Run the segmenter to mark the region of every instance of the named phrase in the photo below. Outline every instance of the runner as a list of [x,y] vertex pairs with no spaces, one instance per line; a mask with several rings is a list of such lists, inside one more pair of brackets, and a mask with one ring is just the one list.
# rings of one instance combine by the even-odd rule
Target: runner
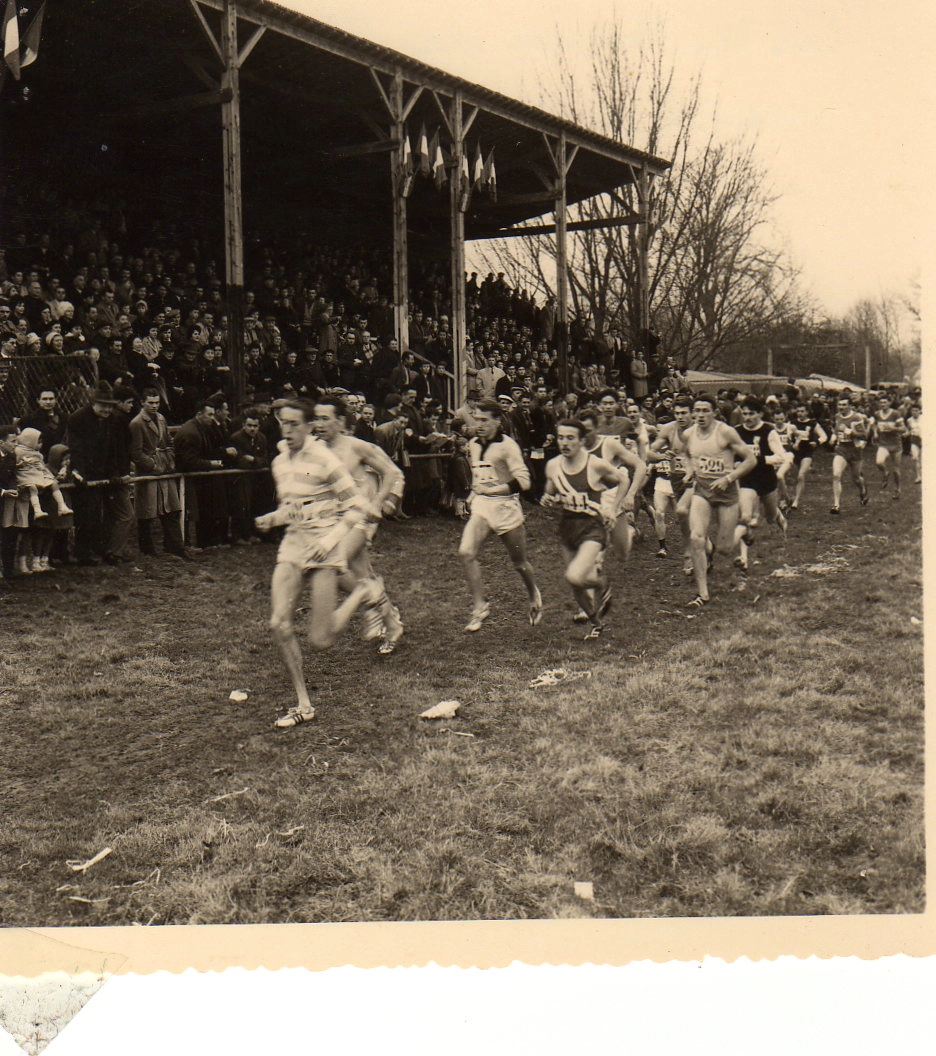
[[914,464],[915,474],[914,483],[919,485],[922,481],[921,472],[921,441],[922,437],[921,406],[917,403],[913,403],[905,419],[905,423],[908,431],[908,438],[910,442],[910,455]]
[[789,420],[786,410],[778,407],[773,413],[772,419],[774,427],[782,443],[785,453],[784,463],[777,467],[778,489],[780,498],[779,509],[785,513],[789,505],[790,495],[786,482],[786,477],[794,462],[794,454],[796,443],[796,428]]
[[814,452],[818,446],[827,442],[828,436],[820,423],[811,415],[808,407],[801,404],[797,406],[792,424],[795,430],[794,464],[798,467],[798,473],[793,501],[789,509],[798,510],[805,486],[812,464]]
[[370,596],[376,600],[365,608],[365,637],[369,640],[381,638],[377,654],[387,657],[393,653],[403,634],[399,611],[390,601],[386,593],[383,580],[374,573],[369,552],[381,517],[397,511],[402,503],[404,483],[403,473],[379,446],[347,434],[348,412],[346,404],[338,396],[323,396],[315,402],[314,432],[341,461],[369,505],[369,518],[358,522],[342,541],[342,555],[348,568],[338,583],[350,592],[358,582],[370,583]]
[[313,719],[315,712],[304,679],[302,657],[294,626],[294,615],[307,575],[309,586],[310,610],[308,622],[309,641],[315,649],[327,649],[346,626],[359,604],[369,596],[369,583],[359,583],[340,606],[336,606],[337,576],[346,569],[341,547],[345,537],[365,515],[367,505],[344,466],[326,446],[309,436],[310,405],[299,400],[286,402],[278,411],[282,438],[272,468],[279,506],[275,511],[256,518],[254,523],[260,532],[285,524],[286,530],[278,552],[271,587],[271,627],[297,695],[297,704],[275,722],[278,728],[287,729]]
[[745,573],[748,569],[748,548],[753,542],[753,530],[759,522],[759,508],[762,503],[768,523],[776,524],[785,537],[788,524],[778,505],[778,483],[777,468],[785,463],[786,455],[780,438],[772,424],[763,420],[764,403],[756,396],[748,394],[741,403],[741,423],[736,430],[742,441],[754,451],[756,463],[752,470],[739,478],[740,496],[739,523],[735,530],[734,537],[740,553],[735,563]]
[[906,431],[906,425],[899,411],[893,407],[893,399],[886,393],[881,393],[877,401],[878,406],[874,413],[874,422],[877,445],[876,464],[881,472],[881,490],[886,491],[888,487],[888,477],[892,473],[895,486],[891,497],[895,500],[900,498],[902,449],[902,438]]
[[688,605],[698,609],[709,602],[708,579],[709,561],[706,548],[713,507],[716,511],[717,529],[715,547],[719,553],[730,557],[734,547],[734,533],[739,519],[739,496],[738,479],[754,468],[757,460],[753,451],[743,442],[735,429],[715,419],[715,398],[700,394],[693,401],[694,424],[685,431],[684,439],[689,459],[693,489],[689,516],[692,558],[697,592]]
[[519,493],[530,488],[530,476],[517,442],[504,434],[500,407],[495,399],[486,398],[478,401],[474,414],[476,433],[468,445],[472,474],[470,515],[463,532],[459,551],[473,602],[472,615],[464,631],[471,633],[479,631],[490,614],[490,606],[485,596],[478,555],[485,540],[492,532],[500,537],[527,590],[530,603],[528,619],[531,625],[536,626],[542,618],[542,598],[527,556],[526,537]]
[[547,508],[559,506],[562,511],[559,532],[567,563],[566,578],[576,600],[591,624],[585,640],[597,639],[603,631],[603,619],[612,604],[612,592],[602,571],[602,560],[608,533],[601,505],[602,492],[610,488],[616,489],[615,507],[609,512],[617,520],[621,512],[633,508],[633,487],[628,491],[623,476],[610,463],[588,452],[583,444],[587,429],[579,419],[564,419],[557,425],[557,438],[560,454],[547,462],[545,491],[541,504]]
[[[597,429],[599,414],[594,408],[586,407],[580,414],[578,418],[586,430],[582,441],[586,451],[604,461],[621,472],[629,501],[624,509],[633,511],[647,476],[647,465],[642,458],[613,435],[601,435]],[[627,516],[618,518],[614,515],[617,504],[617,492],[612,488],[606,488],[601,495],[601,515],[609,527],[610,541],[623,562],[628,560],[635,529]]]
[[689,525],[689,511],[691,503],[691,490],[687,488],[685,478],[686,470],[684,433],[692,425],[692,401],[690,396],[680,395],[673,402],[674,420],[659,425],[657,434],[650,446],[648,458],[656,470],[653,511],[658,548],[657,556],[667,556],[666,537],[666,514],[672,508],[682,531],[683,538],[684,570],[691,574],[692,570]]
[[861,505],[868,505],[868,489],[863,475],[862,456],[873,425],[866,416],[855,410],[847,394],[843,394],[838,400],[832,428],[831,442],[833,446],[832,479],[833,505],[830,512],[835,515],[839,514],[842,491],[842,477],[847,466],[853,481],[858,489]]

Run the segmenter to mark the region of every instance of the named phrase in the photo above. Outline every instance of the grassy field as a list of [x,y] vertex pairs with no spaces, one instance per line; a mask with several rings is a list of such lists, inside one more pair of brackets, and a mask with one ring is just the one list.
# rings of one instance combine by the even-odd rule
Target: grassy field
[[[0,763],[5,774],[0,835],[0,903],[4,925],[127,924],[882,913],[922,911],[924,882],[922,610],[919,488],[895,502],[875,493],[864,510],[847,490],[844,514],[831,518],[827,466],[823,460],[785,547],[777,534],[761,532],[746,590],[729,593],[727,573],[716,572],[712,605],[693,619],[684,607],[692,593],[676,555],[659,559],[645,540],[626,571],[609,561],[618,596],[606,638],[584,644],[563,582],[553,519],[537,509],[530,514],[531,553],[544,588],[546,615],[540,628],[529,628],[517,581],[495,543],[484,558],[495,616],[477,636],[461,633],[470,607],[455,556],[460,525],[432,518],[382,528],[377,562],[408,625],[404,648],[384,662],[353,631],[329,654],[308,657],[309,680],[318,685],[316,722],[288,732],[275,732],[271,722],[291,701],[267,627],[272,546],[213,551],[192,564],[143,558],[137,568],[70,569],[21,581],[0,605]],[[537,690],[527,684],[544,669],[560,667],[592,676]],[[417,719],[424,708],[451,697],[463,702],[457,719],[428,722]],[[107,846],[114,852],[83,873],[69,869]],[[575,897],[574,882],[592,882],[594,901]],[[245,704],[227,700],[234,688],[250,692]]]

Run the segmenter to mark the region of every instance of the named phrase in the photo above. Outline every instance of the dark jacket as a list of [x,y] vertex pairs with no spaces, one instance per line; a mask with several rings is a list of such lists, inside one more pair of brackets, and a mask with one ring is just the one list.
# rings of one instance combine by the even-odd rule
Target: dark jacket
[[70,415],[66,431],[66,442],[70,451],[72,471],[78,473],[86,480],[107,480],[124,475],[129,471],[130,457],[130,439],[127,419],[114,410],[108,418],[99,418],[90,404]]

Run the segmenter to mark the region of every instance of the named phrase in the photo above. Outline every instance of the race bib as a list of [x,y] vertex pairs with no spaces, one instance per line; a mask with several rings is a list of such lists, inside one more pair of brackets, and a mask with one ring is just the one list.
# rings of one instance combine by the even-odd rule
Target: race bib
[[543,460],[545,456],[543,448],[533,448],[530,455],[531,460]]
[[720,457],[715,457],[703,456],[697,459],[698,471],[703,474],[712,475],[723,474],[725,470],[724,460]]

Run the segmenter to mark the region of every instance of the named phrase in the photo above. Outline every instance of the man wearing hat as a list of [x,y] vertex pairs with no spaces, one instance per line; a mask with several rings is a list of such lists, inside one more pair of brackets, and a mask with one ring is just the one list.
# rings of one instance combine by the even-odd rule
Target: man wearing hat
[[[129,460],[129,435],[124,421],[113,419],[118,401],[109,385],[102,381],[93,390],[88,404],[72,414],[68,419],[66,441],[70,450],[72,474],[76,485],[72,495],[76,534],[76,558],[79,564],[98,565],[105,556],[111,562],[115,561],[114,532],[123,518],[126,485],[122,478]],[[90,484],[98,481],[107,482],[96,486]]]

